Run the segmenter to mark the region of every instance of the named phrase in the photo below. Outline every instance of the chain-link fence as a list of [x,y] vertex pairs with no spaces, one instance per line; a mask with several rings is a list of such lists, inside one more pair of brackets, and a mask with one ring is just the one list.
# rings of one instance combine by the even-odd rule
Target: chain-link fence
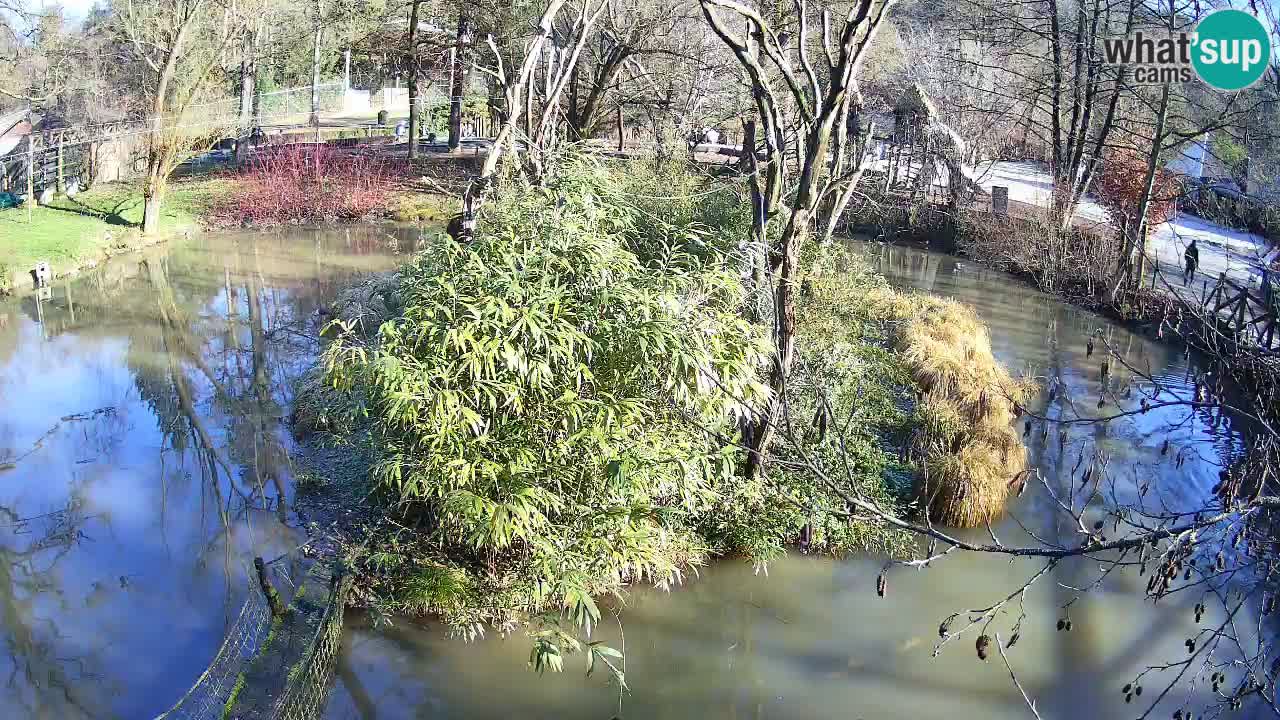
[[321,560],[311,566],[283,617],[274,617],[262,590],[252,587],[239,616],[229,630],[222,647],[189,691],[155,720],[315,720],[323,710],[336,658],[341,646],[344,604],[352,581],[348,574]]
[[229,697],[233,694],[246,666],[253,659],[267,634],[271,619],[270,610],[262,593],[256,587],[249,587],[247,597],[237,618],[228,630],[222,646],[209,665],[192,686],[171,708],[158,716],[155,720],[209,720],[221,717]]
[[[303,87],[260,94],[257,99],[256,121],[260,124],[273,124],[297,115],[310,114],[312,98],[310,87]],[[342,83],[327,83],[316,88],[319,112],[324,113],[340,112],[344,109],[345,87]]]
[[275,707],[274,720],[312,720],[320,715],[325,703],[334,666],[341,644],[345,599],[351,583],[351,577],[343,572],[330,577],[330,592],[313,643],[298,665],[289,673],[287,685]]

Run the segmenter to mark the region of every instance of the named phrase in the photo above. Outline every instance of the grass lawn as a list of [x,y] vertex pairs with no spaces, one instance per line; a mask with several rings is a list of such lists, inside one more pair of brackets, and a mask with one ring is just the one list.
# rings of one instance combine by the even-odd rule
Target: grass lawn
[[[141,243],[138,233],[143,215],[143,199],[140,185],[133,183],[100,184],[71,198],[60,197],[47,205],[32,208],[22,207],[0,210],[0,288],[4,287],[12,273],[26,271],[38,260],[49,260],[55,274],[101,256],[107,250],[134,246]],[[227,185],[225,180],[203,178],[172,182],[162,209],[160,233],[197,224],[200,211]]]

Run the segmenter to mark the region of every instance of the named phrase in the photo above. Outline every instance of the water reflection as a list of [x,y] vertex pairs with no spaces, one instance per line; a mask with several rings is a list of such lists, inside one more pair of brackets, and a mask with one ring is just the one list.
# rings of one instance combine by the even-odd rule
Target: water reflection
[[[399,620],[394,627],[375,629],[352,617],[328,719],[557,717],[605,720],[611,717],[716,718],[1024,718],[1030,715],[1000,660],[977,661],[972,634],[934,654],[940,620],[959,610],[985,607],[1014,591],[1042,565],[1032,561],[955,555],[923,572],[892,572],[887,599],[876,598],[875,583],[884,559],[864,556],[837,561],[794,554],[770,566],[768,578],[735,561],[717,563],[671,594],[641,588],[629,594],[616,623],[601,622],[600,637],[626,649],[630,693],[623,696],[606,679],[575,672],[540,677],[525,669],[529,644],[523,637],[491,638],[468,645],[433,628]],[[1037,411],[1053,416],[1091,415],[1136,406],[1153,377],[1171,393],[1189,393],[1196,358],[1056,301],[998,273],[946,256],[901,247],[857,246],[895,285],[959,298],[975,306],[989,326],[996,356],[1016,370],[1027,370],[1059,386],[1052,400],[1042,395]],[[1099,580],[1096,562],[1062,562],[994,627],[1007,638],[1021,606],[1028,614],[1011,659],[1043,717],[1132,718],[1139,707],[1125,704],[1119,689],[1151,661],[1186,657],[1183,641],[1194,632],[1193,595],[1173,596],[1154,606],[1144,598],[1146,578],[1127,571],[1109,575],[1089,594],[1074,589]],[[1061,498],[1077,494],[1075,465],[1106,457],[1111,478],[1091,507],[1137,497],[1140,486],[1148,485],[1147,501],[1174,508],[1197,506],[1216,481],[1219,468],[1243,450],[1242,428],[1233,420],[1179,408],[1030,435],[1030,458]],[[1079,537],[1044,488],[1031,488],[994,532],[1006,543],[1026,542],[1028,531],[1055,543]],[[1140,374],[1116,365],[1103,382],[1100,350],[1089,357],[1086,340],[1098,330]],[[1168,718],[1177,704],[1208,699],[1177,692],[1155,714]],[[1074,630],[1059,633],[1055,622],[1069,613]],[[1205,627],[1222,620],[1210,612]],[[1167,436],[1172,450],[1160,453]]]
[[419,242],[417,232],[370,229],[209,235],[111,261],[87,276],[0,306],[0,469],[0,542],[0,678],[0,716],[40,718],[147,718],[166,708],[185,691],[213,656],[247,592],[245,568],[254,555],[274,557],[299,544],[298,519],[290,512],[291,440],[282,423],[294,380],[314,355],[319,307],[354,275],[390,267]]

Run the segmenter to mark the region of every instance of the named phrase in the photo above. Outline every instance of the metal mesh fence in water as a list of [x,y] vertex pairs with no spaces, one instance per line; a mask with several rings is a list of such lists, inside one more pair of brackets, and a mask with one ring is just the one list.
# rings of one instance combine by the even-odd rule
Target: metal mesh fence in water
[[206,669],[187,692],[169,709],[158,716],[155,720],[207,720],[221,717],[225,707],[245,666],[253,659],[270,626],[270,610],[262,593],[252,585],[237,618],[228,629],[223,644]]
[[330,576],[330,592],[313,642],[299,663],[289,673],[286,687],[275,706],[272,716],[274,720],[312,720],[319,716],[324,707],[334,666],[341,644],[345,598],[351,583],[351,577],[344,573]]
[[[333,570],[328,563],[318,562],[306,574],[285,617],[274,621],[265,595],[256,587],[252,587],[237,619],[229,629],[222,647],[189,691],[156,720],[217,720],[228,716],[241,720],[314,720],[323,709],[341,640],[345,599],[351,583],[350,576]],[[267,639],[275,631],[291,637],[289,642]],[[264,704],[256,701],[262,697],[275,698]]]

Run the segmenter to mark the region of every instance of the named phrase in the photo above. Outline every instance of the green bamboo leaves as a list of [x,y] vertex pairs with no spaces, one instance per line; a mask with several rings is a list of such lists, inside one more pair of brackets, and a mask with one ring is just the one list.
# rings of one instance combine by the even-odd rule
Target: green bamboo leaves
[[[650,225],[615,185],[624,180],[590,166],[537,190],[513,187],[489,205],[474,242],[464,246],[443,237],[400,272],[403,315],[384,324],[370,343],[349,332],[335,340],[326,351],[330,383],[361,389],[378,457],[373,476],[397,503],[428,520],[437,541],[470,573],[500,584],[528,586],[527,611],[553,610],[571,626],[589,631],[601,616],[593,598],[633,580],[671,583],[704,544],[693,527],[733,482],[736,455],[715,438],[735,432],[738,417],[767,396],[760,370],[767,366],[765,331],[739,318],[742,292],[734,273],[713,258],[705,228],[687,210]],[[554,632],[537,641],[530,663],[539,669],[559,669],[567,644]],[[587,662],[613,657],[594,645]],[[660,245],[666,249],[654,257],[636,254]],[[698,248],[702,255],[687,255],[685,246]]]

